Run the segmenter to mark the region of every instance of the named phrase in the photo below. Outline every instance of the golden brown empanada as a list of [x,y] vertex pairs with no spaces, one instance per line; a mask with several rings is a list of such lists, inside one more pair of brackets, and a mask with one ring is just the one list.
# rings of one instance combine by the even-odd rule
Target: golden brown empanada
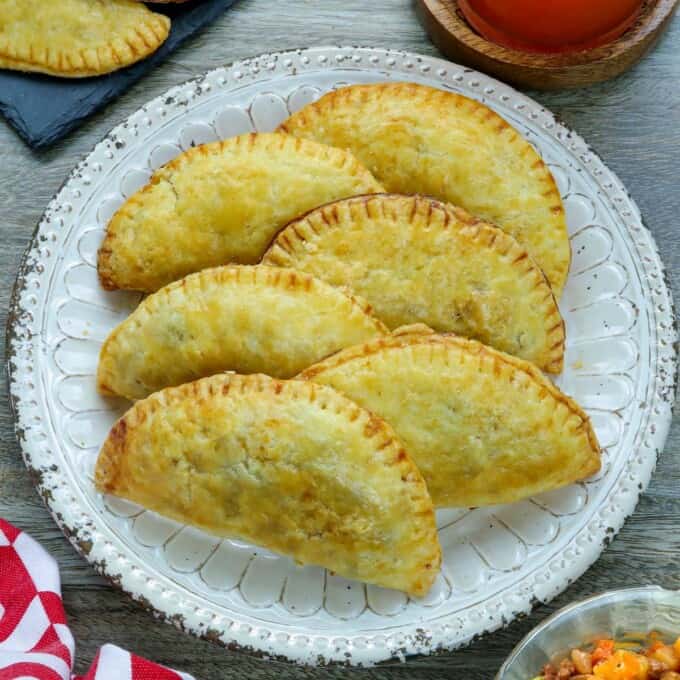
[[462,210],[425,197],[381,194],[347,199],[320,207],[287,226],[279,235],[263,259],[264,264],[291,267],[307,272],[338,286],[347,286],[369,302],[377,315],[391,328],[421,322],[440,332],[451,332],[479,340],[498,349],[531,361],[548,372],[557,373],[562,370],[564,350],[564,327],[558,307],[545,276],[523,247],[503,231],[469,216]]
[[311,139],[352,151],[391,192],[426,194],[462,207],[470,212],[503,228],[525,246],[544,271],[558,298],[566,281],[570,260],[570,251],[564,211],[559,192],[550,171],[530,144],[502,118],[481,103],[460,95],[410,83],[385,83],[349,86],[330,93],[290,117],[279,129],[299,137]]
[[350,153],[283,134],[269,133],[245,135],[192,148],[153,174],[149,184],[130,198],[111,219],[99,255],[98,266],[101,283],[107,289],[134,289],[153,291],[187,274],[204,268],[228,263],[251,264],[259,261],[275,233],[293,218],[325,202],[358,194],[380,191],[382,187]]
[[341,575],[423,596],[431,586],[440,567],[440,552],[432,503],[420,473],[389,426],[332,389],[301,381],[280,381],[260,375],[244,376],[223,374],[161,391],[134,405],[112,429],[99,455],[95,476],[98,489],[130,500],[179,521],[188,523],[215,534],[241,538],[295,558],[299,563],[321,565]]
[[475,341],[453,336],[419,335],[416,327],[392,337],[385,337],[341,352],[302,373],[301,377],[332,386],[391,424],[422,472],[435,505],[466,507],[508,503],[583,479],[595,473],[600,467],[599,445],[589,419],[576,403],[562,393],[530,363],[487,347]]
[[101,350],[98,371],[98,388],[104,394],[118,394],[131,399],[142,398],[159,389],[228,370],[244,373],[263,373],[282,378],[292,377],[312,364],[341,349],[387,333],[386,327],[371,314],[370,306],[307,274],[288,269],[259,266],[242,266],[234,265],[205,270],[173,283],[143,300],[137,309],[109,335]]
[[83,77],[104,74],[132,64],[152,54],[167,38],[170,28],[170,21],[166,16],[151,11],[143,4],[129,0],[0,0],[0,68],[39,72],[62,77]]

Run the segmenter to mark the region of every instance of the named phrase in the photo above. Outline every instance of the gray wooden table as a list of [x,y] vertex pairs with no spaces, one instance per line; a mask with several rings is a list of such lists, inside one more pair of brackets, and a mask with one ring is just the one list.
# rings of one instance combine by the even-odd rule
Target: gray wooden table
[[[373,0],[369,2],[334,0],[242,0],[228,13],[120,99],[55,148],[39,153],[30,152],[7,125],[0,121],[0,305],[2,329],[17,265],[42,211],[76,162],[113,126],[145,102],[171,86],[205,70],[261,52],[313,45],[354,44],[400,48],[426,54],[437,54],[416,19],[410,0]],[[578,91],[534,96],[585,137],[629,188],[659,244],[676,296],[680,300],[680,47],[680,15],[654,52],[632,72],[610,83]],[[16,443],[6,393],[0,394],[0,516],[31,532],[60,561],[66,610],[77,642],[77,671],[86,668],[100,644],[112,642],[203,679],[236,676],[243,678],[308,678],[341,677],[351,672],[343,669],[313,670],[256,660],[186,636],[169,625],[158,623],[135,603],[100,579],[63,538],[28,480]],[[619,536],[596,564],[552,604],[539,606],[531,616],[462,650],[445,656],[417,659],[407,664],[356,672],[359,676],[385,680],[401,677],[490,679],[516,642],[554,608],[604,589],[650,583],[680,588],[680,423],[677,417],[652,485]]]

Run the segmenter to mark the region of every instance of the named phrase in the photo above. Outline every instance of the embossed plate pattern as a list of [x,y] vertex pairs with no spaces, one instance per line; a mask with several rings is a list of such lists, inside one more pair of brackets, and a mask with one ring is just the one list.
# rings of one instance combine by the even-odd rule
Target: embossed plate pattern
[[[59,525],[90,562],[139,601],[192,633],[261,653],[309,663],[345,662],[363,664],[462,645],[478,634],[498,628],[537,601],[553,598],[597,558],[609,538],[619,529],[648,482],[668,430],[675,369],[672,302],[655,245],[626,189],[584,142],[533,101],[483,75],[441,60],[382,50],[349,48],[319,48],[266,55],[210,72],[155,99],[113,130],[75,170],[47,209],[21,267],[14,298],[9,343],[12,400],[25,461]],[[574,259],[561,307],[566,318],[568,341],[565,372],[557,382],[589,411],[605,451],[603,472],[586,482],[513,505],[474,510],[444,510],[438,516],[444,559],[442,574],[431,593],[423,600],[344,579],[317,568],[300,568],[287,559],[238,541],[220,540],[164,519],[131,504],[101,497],[93,488],[92,472],[99,446],[126,403],[97,396],[94,375],[99,346],[110,330],[132,310],[139,296],[124,292],[105,293],[98,285],[94,259],[107,221],[119,205],[148,179],[152,171],[192,145],[255,130],[271,130],[290,113],[331,89],[349,83],[412,80],[459,92],[484,101],[519,128],[549,163],[565,200]]]

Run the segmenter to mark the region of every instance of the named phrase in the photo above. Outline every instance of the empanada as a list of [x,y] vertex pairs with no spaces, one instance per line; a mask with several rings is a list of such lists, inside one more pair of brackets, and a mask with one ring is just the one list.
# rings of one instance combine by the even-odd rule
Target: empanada
[[151,11],[143,4],[129,0],[0,0],[0,68],[37,72],[64,77],[83,77],[104,74],[132,64],[152,54],[168,37],[171,22],[166,16]]
[[469,216],[462,210],[425,197],[380,194],[347,199],[321,207],[292,223],[281,232],[263,259],[264,264],[291,267],[308,272],[337,286],[347,286],[369,302],[377,315],[391,328],[421,322],[440,332],[451,332],[476,339],[494,347],[533,362],[546,371],[556,373],[562,370],[564,347],[564,327],[558,307],[545,276],[523,247],[503,231]]
[[349,86],[330,93],[290,117],[279,129],[299,137],[308,138],[352,151],[391,192],[425,194],[454,204],[506,230],[525,246],[544,271],[558,298],[566,281],[570,260],[570,249],[562,200],[550,171],[530,144],[502,118],[481,103],[460,95],[410,83],[385,83]]
[[423,474],[435,506],[473,507],[511,502],[583,479],[595,473],[600,467],[599,445],[588,417],[573,400],[563,394],[532,364],[487,347],[475,341],[453,336],[419,335],[416,328],[343,351],[302,373],[301,377],[332,386],[392,425]]
[[282,378],[292,377],[305,368],[341,349],[387,333],[385,326],[374,317],[366,304],[307,274],[280,268],[236,265],[204,270],[171,284],[143,300],[137,309],[109,335],[101,350],[98,371],[98,389],[104,394],[118,394],[131,399],[142,398],[159,389],[228,370],[244,373],[263,373]]
[[196,147],[184,153],[154,173],[149,184],[130,198],[111,219],[99,254],[98,265],[100,280],[106,289],[137,289],[151,292],[187,274],[207,267],[230,263],[251,264],[259,261],[275,233],[295,217],[323,203],[357,194],[381,191],[381,186],[363,166],[348,152],[277,133],[245,135]]
[[388,424],[330,388],[303,381],[280,381],[260,375],[244,376],[222,374],[159,392],[133,406],[113,427],[98,457],[95,476],[98,489],[130,500],[176,520],[196,526],[214,534],[241,538],[294,558],[298,563],[324,566],[341,575],[423,596],[433,583],[440,566],[440,552],[432,503],[421,475]]

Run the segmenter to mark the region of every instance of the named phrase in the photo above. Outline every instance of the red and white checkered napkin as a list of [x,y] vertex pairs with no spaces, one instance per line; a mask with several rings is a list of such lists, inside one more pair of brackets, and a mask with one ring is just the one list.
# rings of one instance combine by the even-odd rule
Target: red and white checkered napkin
[[61,595],[57,563],[36,541],[0,518],[0,680],[193,680],[192,676],[157,665],[112,645],[101,647],[87,675],[77,678],[71,672],[74,659],[75,643],[66,622]]

